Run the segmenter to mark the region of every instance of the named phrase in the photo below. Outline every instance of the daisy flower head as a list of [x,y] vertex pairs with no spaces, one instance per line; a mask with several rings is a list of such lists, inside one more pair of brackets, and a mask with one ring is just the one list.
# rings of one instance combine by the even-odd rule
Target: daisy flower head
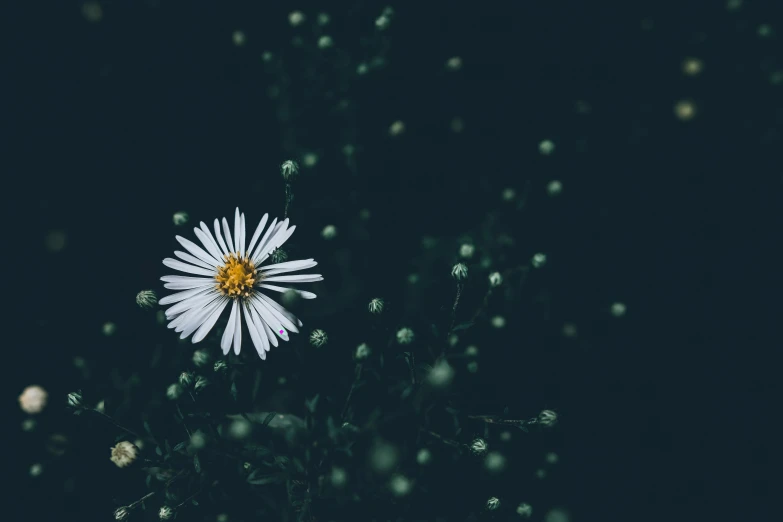
[[236,208],[233,232],[226,218],[214,220],[214,236],[204,221],[193,230],[201,245],[180,236],[175,237],[186,251],[175,251],[174,255],[179,259],[167,258],[162,261],[165,266],[190,275],[169,275],[161,278],[165,288],[178,291],[159,300],[160,305],[172,305],[165,312],[169,328],[181,333],[182,340],[192,335],[192,343],[198,343],[204,339],[226,308],[230,308],[227,324],[220,343],[224,356],[233,348],[235,355],[240,353],[244,324],[261,359],[265,359],[271,346],[278,346],[278,339],[289,341],[288,331],[297,332],[302,323],[291,313],[267,295],[265,291],[282,293],[290,290],[307,300],[317,296],[310,292],[278,286],[279,283],[306,283],[324,280],[320,274],[289,274],[318,265],[313,259],[291,261],[262,265],[292,235],[296,227],[290,226],[288,218],[280,222],[275,218],[266,228],[269,215],[264,215],[248,243],[244,215]]

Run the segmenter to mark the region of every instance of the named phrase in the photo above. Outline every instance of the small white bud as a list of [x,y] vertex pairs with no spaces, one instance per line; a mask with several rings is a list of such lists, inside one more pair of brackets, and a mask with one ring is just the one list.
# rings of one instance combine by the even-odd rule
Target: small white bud
[[43,466],[38,463],[34,463],[29,469],[29,473],[31,477],[36,477],[40,475],[43,471]]
[[410,344],[414,339],[414,332],[410,328],[404,327],[399,330],[396,334],[397,342],[404,345]]
[[407,495],[412,490],[412,484],[410,480],[406,477],[402,475],[397,474],[392,477],[389,484],[391,490],[394,495],[400,497]]
[[319,38],[318,42],[318,46],[320,49],[324,49],[331,48],[333,45],[333,41],[332,37],[327,35],[324,35]]
[[499,452],[494,451],[487,454],[484,461],[485,468],[489,471],[495,473],[501,472],[505,468],[506,464],[506,458]]
[[262,54],[262,61],[265,63],[270,63],[274,57],[273,53],[269,51],[264,51]]
[[426,448],[421,448],[417,454],[417,464],[424,466],[428,465],[431,461],[432,455],[430,450]]
[[168,520],[173,516],[174,512],[170,507],[166,506],[162,506],[159,511],[159,519],[162,520]]
[[558,180],[551,180],[547,186],[547,192],[549,196],[556,196],[561,193],[563,188],[562,183]]
[[289,14],[288,20],[291,26],[296,27],[302,24],[305,20],[305,15],[300,11],[294,11]]
[[25,388],[22,393],[18,398],[21,409],[29,414],[36,414],[41,412],[47,404],[48,394],[45,389],[37,385],[33,385]]
[[497,315],[499,316],[494,316],[491,320],[491,322],[492,326],[499,329],[504,328],[506,324],[506,320],[503,316]]
[[611,307],[611,314],[615,317],[621,317],[625,315],[626,311],[626,304],[619,302],[614,302]]
[[206,444],[206,438],[202,431],[196,431],[191,435],[190,440],[190,444],[192,448],[198,450],[203,448]]
[[329,240],[333,239],[337,234],[337,230],[335,226],[333,225],[328,225],[326,226],[325,226],[321,233],[321,235],[324,239]]
[[333,486],[337,488],[343,488],[347,482],[347,473],[344,468],[338,467],[333,467],[330,476],[330,481]]
[[451,276],[460,281],[466,279],[468,275],[468,270],[467,266],[463,263],[459,263],[454,265],[451,271]]
[[553,153],[555,149],[555,145],[552,141],[548,140],[544,140],[539,143],[539,152],[543,155],[549,155]]
[[121,441],[111,448],[111,455],[110,459],[117,467],[122,468],[126,467],[132,464],[137,458],[139,450],[135,445],[128,441]]
[[103,334],[108,337],[108,336],[112,336],[116,331],[116,325],[112,322],[107,322],[103,324],[102,330]]
[[210,384],[209,380],[203,376],[199,376],[196,380],[194,387],[194,388],[197,392],[200,391]]
[[198,367],[202,367],[206,365],[210,362],[210,357],[209,353],[204,350],[199,349],[199,350],[194,351],[192,358],[194,364]]
[[469,357],[474,357],[478,356],[479,352],[478,348],[474,345],[470,345],[466,347],[465,351],[465,355]]
[[466,258],[464,259],[469,259],[473,257],[475,251],[475,247],[472,244],[466,243],[461,246],[459,252],[461,257]]
[[488,446],[485,440],[480,438],[476,438],[471,442],[470,447],[472,453],[476,455],[482,455],[487,452]]
[[384,301],[380,298],[373,298],[368,305],[368,309],[371,313],[375,314],[379,314],[383,311],[384,305]]
[[234,420],[229,427],[229,436],[237,440],[241,440],[247,438],[250,434],[252,430],[251,423],[247,420],[243,418]]
[[512,188],[505,188],[502,193],[501,196],[504,201],[512,201],[516,196],[516,191]]
[[246,37],[244,32],[240,30],[237,30],[233,32],[232,37],[233,44],[239,47],[244,45],[246,41]]
[[516,513],[521,517],[526,518],[531,518],[533,510],[531,505],[526,503],[520,503],[516,509]]
[[534,268],[541,268],[546,262],[547,258],[546,254],[542,253],[537,253],[531,258],[531,263]]
[[369,71],[369,67],[366,63],[362,62],[357,65],[356,72],[359,75],[364,75],[368,73]]
[[455,56],[448,59],[446,63],[447,69],[451,71],[459,71],[462,67],[462,60],[460,56]]
[[129,509],[125,507],[120,507],[114,511],[114,516],[115,520],[121,521],[127,519],[130,513]]
[[166,394],[168,399],[172,400],[176,400],[182,395],[183,391],[182,387],[178,384],[170,384],[167,389]]
[[375,21],[375,25],[379,30],[383,30],[387,28],[389,26],[390,22],[390,18],[385,15],[381,14]]
[[371,353],[371,349],[366,343],[362,343],[356,348],[355,352],[354,357],[357,361],[361,361],[365,360],[369,357]]
[[405,124],[401,120],[397,120],[390,125],[389,130],[389,134],[392,136],[398,136],[404,133],[405,129]]
[[487,509],[492,511],[497,510],[500,506],[500,500],[496,497],[492,497],[487,500],[487,501],[486,505]]
[[174,214],[172,219],[175,226],[182,226],[186,224],[189,220],[189,214],[183,211],[179,211]]
[[284,249],[277,248],[271,253],[270,258],[273,263],[280,263],[285,262],[288,258],[288,256]]
[[558,419],[558,415],[554,411],[550,410],[543,410],[538,417],[538,423],[546,427],[550,427],[556,424]]
[[227,371],[228,367],[227,363],[223,360],[216,361],[213,367],[213,370],[218,373]]
[[308,152],[303,155],[302,159],[304,167],[310,168],[314,167],[318,162],[318,155],[312,152]]
[[151,309],[156,305],[158,301],[156,293],[152,290],[143,290],[137,294],[136,299],[136,304],[142,308]]
[[317,329],[312,331],[309,338],[311,345],[317,347],[321,347],[328,343],[328,336],[322,329]]
[[498,272],[493,272],[489,277],[489,282],[492,287],[496,287],[502,284],[503,280],[502,275]]
[[680,100],[675,104],[674,109],[675,116],[682,121],[687,121],[691,120],[695,117],[697,112],[697,108],[695,104],[690,100]]
[[454,370],[445,359],[440,359],[432,368],[427,377],[429,383],[436,388],[444,387],[451,383],[454,375]]
[[545,455],[545,459],[548,464],[555,464],[559,461],[559,457],[556,453],[552,452],[549,452]]
[[283,162],[281,166],[281,173],[283,177],[287,182],[295,178],[299,173],[299,166],[294,160],[288,160]]

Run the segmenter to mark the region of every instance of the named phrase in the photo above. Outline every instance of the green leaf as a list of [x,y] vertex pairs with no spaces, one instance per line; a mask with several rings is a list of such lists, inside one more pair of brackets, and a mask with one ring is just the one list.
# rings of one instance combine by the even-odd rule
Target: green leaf
[[315,410],[319,399],[319,394],[316,394],[313,398],[309,400],[305,400],[305,404],[307,409],[313,414]]
[[158,456],[162,456],[163,454],[163,452],[159,446],[156,446],[155,451]]
[[452,331],[464,330],[470,328],[475,323],[471,321],[464,323],[458,325],[454,327]]
[[145,420],[144,422],[143,420],[143,425],[146,431],[151,435],[152,435],[151,429],[148,422]]
[[194,468],[197,473],[200,473],[201,471],[201,466],[200,461],[197,454],[193,457]]
[[236,384],[236,382],[233,382],[230,389],[230,392],[234,400],[237,401],[238,399],[238,392]]
[[192,499],[191,501],[194,506],[198,506],[199,504],[196,499]]
[[276,412],[270,412],[265,418],[263,422],[264,427],[265,426],[268,426],[271,421],[272,421],[276,414]]

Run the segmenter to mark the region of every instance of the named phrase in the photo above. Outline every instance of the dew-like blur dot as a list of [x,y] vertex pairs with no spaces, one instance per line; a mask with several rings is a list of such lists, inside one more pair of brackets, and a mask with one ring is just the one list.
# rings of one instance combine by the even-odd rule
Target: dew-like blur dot
[[544,522],[570,522],[570,515],[565,509],[561,508],[555,508],[546,513],[544,520]]
[[562,191],[563,187],[562,183],[558,180],[553,180],[548,183],[547,188],[547,193],[551,196],[555,196],[559,195]]
[[389,134],[392,136],[398,136],[404,133],[405,129],[405,125],[403,121],[397,120],[390,125],[389,130]]
[[116,324],[112,322],[107,322],[103,324],[102,329],[102,333],[106,336],[112,336],[116,331]]
[[235,46],[243,46],[246,42],[246,36],[244,32],[240,30],[237,30],[233,32],[232,36],[232,40]]
[[103,17],[103,11],[101,6],[99,2],[95,1],[89,1],[82,4],[81,12],[83,17],[89,22],[94,23],[100,22]]
[[702,72],[703,68],[703,62],[697,58],[689,57],[684,60],[681,65],[683,73],[688,76],[697,76]]
[[457,133],[461,133],[464,129],[464,121],[461,119],[463,118],[455,117],[451,119],[450,127],[452,132]]
[[553,153],[555,149],[555,144],[550,140],[544,140],[539,143],[538,149],[539,147],[539,152],[543,155],[549,155]]
[[626,311],[626,305],[621,302],[616,302],[611,305],[611,314],[615,317],[621,317],[625,315]]
[[696,114],[697,110],[695,105],[692,101],[688,100],[680,100],[675,104],[674,109],[675,116],[682,121],[688,121],[694,118]]
[[573,323],[568,322],[563,325],[562,330],[562,335],[567,338],[576,338],[578,334],[577,326]]
[[48,233],[44,239],[45,247],[51,252],[57,252],[61,251],[65,248],[66,242],[66,234],[62,231],[55,230]]

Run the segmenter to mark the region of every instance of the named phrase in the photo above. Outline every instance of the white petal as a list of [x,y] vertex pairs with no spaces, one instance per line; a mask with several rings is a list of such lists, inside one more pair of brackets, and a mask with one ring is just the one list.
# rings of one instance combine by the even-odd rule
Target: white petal
[[206,322],[214,311],[216,309],[226,302],[226,299],[220,296],[207,305],[200,311],[194,315],[191,319],[187,321],[186,326],[182,330],[181,338],[183,339],[188,337]]
[[285,230],[281,230],[270,242],[265,248],[265,252],[260,256],[259,262],[263,262],[275,249],[280,247],[288,240],[295,230],[297,226],[293,226]]
[[188,273],[197,275],[210,276],[215,276],[215,270],[209,270],[191,265],[171,258],[167,258],[163,260],[163,264],[168,267],[177,270]]
[[234,331],[236,326],[235,319],[237,312],[237,299],[234,299],[231,311],[229,316],[227,325],[222,337],[220,345],[225,356],[229,353],[233,339]]
[[237,313],[235,318],[234,339],[234,351],[235,355],[239,355],[241,347],[241,338],[242,340],[241,331],[241,313]]
[[225,237],[226,243],[230,252],[237,252],[234,248],[234,242],[226,218],[222,218],[222,229]]
[[[264,322],[259,317],[256,311],[256,315],[259,319],[259,324],[263,326],[263,329],[266,334],[268,340],[271,345],[275,347],[279,345],[277,337],[272,331],[272,329]],[[267,345],[267,351],[271,350]]]
[[219,220],[215,218],[214,223],[214,228],[215,236],[221,249],[224,255],[228,255],[229,251],[220,232],[220,227]]
[[279,223],[275,228],[273,232],[259,251],[256,257],[257,257],[259,263],[263,261],[274,249],[279,244],[281,239],[287,232],[287,226],[290,220],[286,218],[283,222]]
[[[207,308],[210,303],[197,307],[192,308],[178,316],[169,323],[168,328],[174,328],[176,332],[181,332]],[[220,297],[218,293],[213,296],[215,300]],[[199,321],[199,323],[203,321]]]
[[266,337],[259,333],[251,309],[246,304],[243,307],[243,311],[245,315],[246,323],[253,343],[259,355],[262,359],[266,359],[266,352],[265,345]]
[[166,296],[160,299],[158,305],[165,305],[169,304],[176,303],[183,300],[188,299],[197,295],[204,292],[214,291],[215,290],[205,286],[203,287],[199,287],[183,291]]
[[183,300],[166,310],[165,314],[167,318],[171,318],[193,308],[202,307],[213,300],[218,293],[213,289],[207,288],[205,293]]
[[274,285],[264,284],[259,284],[258,287],[267,289],[278,292],[283,293],[290,290],[298,294],[304,299],[313,299],[317,297],[317,295],[311,292],[291,288],[287,288]]
[[267,229],[260,241],[258,243],[255,250],[251,256],[251,260],[255,263],[259,253],[262,249],[268,239],[273,232],[276,226],[277,218],[275,218]]
[[174,255],[184,261],[207,269],[214,270],[212,266],[187,253],[179,251],[174,251]]
[[245,255],[246,235],[246,230],[245,217],[244,213],[241,214],[240,247],[240,252],[243,256]]
[[256,327],[259,332],[264,339],[264,347],[265,351],[270,351],[270,344],[276,347],[278,346],[278,341],[271,329],[259,314],[255,306],[251,306],[252,315],[254,319]]
[[[302,326],[303,324],[294,314],[287,310],[281,305],[268,296],[260,292],[257,293],[259,298],[265,302],[282,315],[297,326]],[[299,330],[294,329],[295,332]]]
[[241,219],[240,214],[238,206],[235,211],[234,228],[234,232],[233,236],[234,238],[235,252],[242,254],[241,253],[241,245],[240,241],[241,237]]
[[289,340],[288,334],[281,323],[268,309],[259,299],[255,298],[250,300],[255,309],[261,316],[265,323],[268,324],[275,334],[286,341]]
[[209,316],[202,326],[197,330],[192,339],[192,343],[197,343],[204,339],[209,332],[214,326],[221,313],[231,299],[224,297],[219,303],[217,307]]
[[203,222],[201,222],[201,228],[194,228],[194,232],[206,249],[215,259],[220,260],[223,258],[216,244],[213,239],[209,230]]
[[[288,331],[292,331],[298,333],[298,328],[287,318],[281,314],[275,309],[269,306],[267,302],[262,299],[258,299],[256,304],[265,308],[267,312],[273,316],[281,325],[285,330],[282,332]],[[278,333],[281,331],[277,329]],[[263,295],[259,293],[258,295]]]
[[304,260],[293,261],[275,264],[262,267],[263,275],[266,277],[273,275],[311,268],[319,264],[312,259]]
[[252,237],[247,251],[249,256],[253,249],[268,219],[268,212],[262,218],[257,227]]
[[218,266],[219,262],[218,260],[214,258],[200,247],[194,243],[180,236],[176,236],[177,241],[192,254],[196,257],[200,259],[211,266],[216,267]]
[[321,281],[323,278],[321,274],[302,274],[298,275],[283,275],[273,276],[268,278],[264,278],[263,281],[276,282],[293,282],[300,283]]

